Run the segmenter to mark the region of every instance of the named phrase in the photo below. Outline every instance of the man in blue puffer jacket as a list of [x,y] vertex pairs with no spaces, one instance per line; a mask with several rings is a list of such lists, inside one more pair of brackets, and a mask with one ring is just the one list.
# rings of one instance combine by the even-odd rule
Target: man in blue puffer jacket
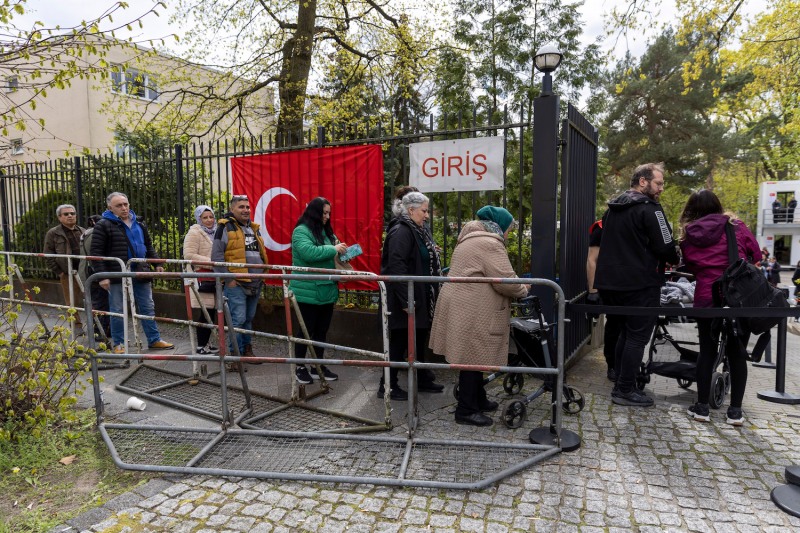
[[[132,258],[158,259],[147,230],[137,219],[135,213],[131,210],[127,196],[120,192],[113,192],[107,196],[107,209],[95,227],[91,245],[91,255],[120,259],[125,262]],[[133,296],[140,315],[155,316],[154,305],[150,280],[133,280]],[[104,289],[109,291],[109,308],[112,313],[122,313],[122,279],[104,279],[98,283]],[[156,323],[151,320],[142,320],[142,327],[147,338],[149,348],[158,350],[173,349],[174,345],[162,340]],[[111,316],[111,334],[114,346],[113,353],[125,353],[124,323],[121,317]],[[93,261],[94,272],[121,272],[119,262],[113,260]],[[148,268],[141,264],[133,264],[141,269]],[[159,265],[155,269],[161,273],[164,269]]]

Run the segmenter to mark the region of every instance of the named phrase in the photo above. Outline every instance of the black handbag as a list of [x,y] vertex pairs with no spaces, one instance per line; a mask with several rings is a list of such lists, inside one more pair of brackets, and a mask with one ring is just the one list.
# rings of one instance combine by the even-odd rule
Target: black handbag
[[[771,286],[760,269],[743,258],[739,258],[735,231],[732,224],[726,224],[726,230],[728,245],[729,265],[719,279],[715,281],[712,288],[714,304],[719,307],[742,308],[757,308],[761,307],[772,308],[788,308],[789,304],[783,291]],[[767,332],[781,321],[783,317],[743,317],[736,320],[748,331],[755,334],[761,334]]]

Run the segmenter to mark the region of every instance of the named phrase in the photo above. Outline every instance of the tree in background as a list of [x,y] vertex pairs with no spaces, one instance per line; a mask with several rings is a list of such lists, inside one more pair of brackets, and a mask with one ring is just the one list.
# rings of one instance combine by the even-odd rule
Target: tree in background
[[[365,67],[381,58],[386,49],[374,46],[387,34],[402,40],[402,34],[395,30],[401,26],[402,7],[386,0],[353,0],[345,2],[330,0],[219,0],[212,2],[197,2],[193,0],[179,0],[177,19],[181,24],[194,27],[187,37],[191,51],[191,60],[202,65],[230,72],[229,84],[177,84],[174,89],[162,93],[162,109],[155,114],[167,116],[174,109],[205,107],[205,115],[212,118],[211,128],[221,123],[238,124],[243,122],[247,108],[263,106],[264,88],[274,88],[278,96],[277,133],[283,144],[299,144],[302,140],[309,93],[317,92],[311,75],[322,65],[321,57],[348,53],[354,58],[347,61],[333,59],[341,65],[356,64]],[[184,122],[180,131],[190,132],[189,124]],[[394,43],[394,49],[400,48],[401,43]],[[402,43],[413,47],[416,43]]]
[[786,0],[775,1],[772,11],[759,16],[742,34],[740,47],[722,50],[720,56],[726,84],[735,85],[737,90],[722,93],[717,108],[718,112],[728,120],[731,127],[747,137],[753,158],[759,162],[770,180],[797,179],[800,168],[800,101],[797,88],[800,83],[800,54],[798,24],[800,17],[800,2]]
[[714,189],[714,172],[721,161],[736,157],[741,141],[713,112],[718,88],[719,72],[715,65],[711,65],[686,88],[682,74],[684,63],[691,53],[692,47],[676,43],[674,32],[667,30],[654,40],[642,57],[637,61],[630,57],[619,63],[606,82],[607,91],[614,96],[604,120],[606,156],[613,174],[628,176],[637,164],[652,161],[663,161],[669,172],[668,187],[679,187],[681,195],[701,185]]

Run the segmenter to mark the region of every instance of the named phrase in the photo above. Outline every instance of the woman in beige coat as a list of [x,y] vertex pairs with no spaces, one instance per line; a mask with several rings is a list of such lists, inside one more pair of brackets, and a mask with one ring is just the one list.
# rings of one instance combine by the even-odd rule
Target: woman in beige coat
[[[185,260],[210,262],[212,244],[217,225],[214,213],[210,206],[200,205],[195,209],[194,214],[197,224],[192,225],[184,239],[183,254]],[[200,278],[199,288],[200,302],[191,290],[191,303],[193,310],[192,320],[198,322],[206,322],[201,307],[205,307],[212,320],[216,313],[215,304],[215,290],[213,278],[204,279]],[[209,343],[211,332],[210,328],[197,328],[197,354],[203,354],[218,353],[218,348]],[[195,272],[211,271],[211,267],[194,267]]]
[[[443,355],[450,364],[501,366],[507,365],[509,337],[510,299],[526,297],[529,286],[520,284],[461,283],[444,283],[436,306],[430,338],[430,346],[434,353]],[[477,211],[478,220],[467,223],[462,230],[451,260],[449,275],[455,277],[516,278],[505,248],[505,239],[513,221],[512,215],[502,207],[486,206]],[[460,371],[459,376],[459,399],[455,414],[456,423],[483,426],[492,425],[492,419],[482,413],[497,410],[498,403],[488,400],[484,387],[482,371]]]

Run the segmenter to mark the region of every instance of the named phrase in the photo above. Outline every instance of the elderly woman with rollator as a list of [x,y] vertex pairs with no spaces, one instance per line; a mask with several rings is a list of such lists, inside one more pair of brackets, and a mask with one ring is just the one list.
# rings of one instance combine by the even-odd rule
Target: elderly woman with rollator
[[[397,206],[397,215],[389,222],[381,258],[381,274],[403,276],[439,276],[441,272],[438,250],[424,224],[429,217],[429,200],[423,193],[412,191],[404,195]],[[407,283],[387,283],[387,302],[390,334],[389,349],[390,361],[403,361],[408,344],[408,313],[409,307]],[[439,289],[439,283],[414,283],[415,332],[416,336],[415,351],[417,361],[424,362],[427,343]],[[428,369],[420,369],[417,374],[419,392],[443,392],[444,386],[436,382],[434,372]],[[408,393],[399,386],[398,368],[391,368],[389,397],[393,400],[403,401],[408,399]],[[384,380],[382,376],[377,394],[382,399],[386,393]]]
[[[431,347],[434,353],[443,355],[449,364],[470,365],[507,366],[509,337],[510,299],[528,296],[528,286],[520,284],[478,283],[445,283],[439,298],[431,332]],[[463,227],[451,260],[449,275],[455,277],[517,278],[510,262],[505,246],[506,237],[513,223],[513,216],[503,207],[485,206],[477,212],[478,220],[469,222]],[[455,417],[456,423],[487,427],[494,422],[484,413],[496,410],[499,403],[487,399],[482,372],[462,370],[459,374],[459,394]]]

